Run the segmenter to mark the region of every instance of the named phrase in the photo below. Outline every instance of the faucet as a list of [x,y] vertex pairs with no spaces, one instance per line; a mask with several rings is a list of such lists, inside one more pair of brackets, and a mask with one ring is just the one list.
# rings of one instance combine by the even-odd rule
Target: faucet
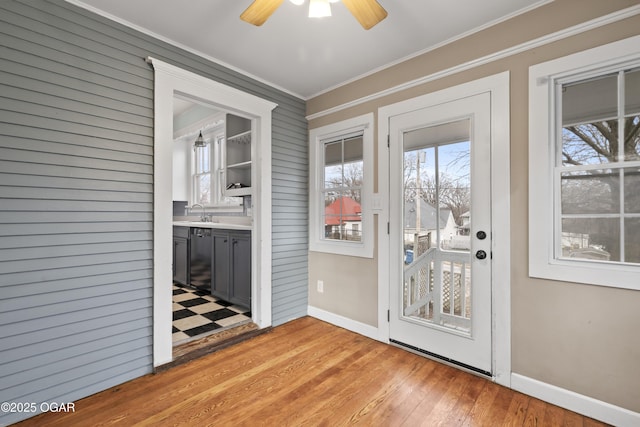
[[199,204],[194,204],[191,206],[191,210],[192,209],[197,206],[200,206],[198,207],[202,208],[202,214],[201,218],[200,218],[202,222],[207,222],[208,219],[206,213],[205,214],[205,209],[203,205]]

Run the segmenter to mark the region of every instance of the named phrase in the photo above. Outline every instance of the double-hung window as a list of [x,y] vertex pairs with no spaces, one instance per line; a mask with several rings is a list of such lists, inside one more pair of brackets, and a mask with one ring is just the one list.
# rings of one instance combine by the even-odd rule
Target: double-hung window
[[373,115],[370,114],[363,116],[315,129],[310,132],[311,147],[310,152],[311,163],[310,190],[310,250],[315,251],[365,257],[373,257],[373,217],[370,205],[372,196],[373,126]]
[[224,181],[225,179],[225,145],[224,130],[218,126],[203,131],[204,147],[193,147],[191,183],[192,204],[199,204],[210,207],[216,207],[239,206],[241,203],[241,198],[237,197],[226,197],[224,193],[225,189]]
[[530,137],[529,144],[530,274],[535,277],[636,289],[640,289],[640,51],[640,36],[535,66],[530,68]]
[[192,178],[193,199],[193,203],[197,203],[207,207],[212,204],[213,196],[212,191],[213,185],[212,178],[214,175],[212,172],[213,154],[211,139],[207,138],[203,147],[194,147],[194,166]]

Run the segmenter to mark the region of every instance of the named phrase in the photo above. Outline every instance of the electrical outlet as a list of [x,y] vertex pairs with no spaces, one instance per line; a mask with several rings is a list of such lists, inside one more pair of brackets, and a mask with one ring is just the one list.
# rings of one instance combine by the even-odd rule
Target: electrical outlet
[[324,291],[324,284],[322,280],[318,280],[317,283],[317,290],[319,293],[323,293]]

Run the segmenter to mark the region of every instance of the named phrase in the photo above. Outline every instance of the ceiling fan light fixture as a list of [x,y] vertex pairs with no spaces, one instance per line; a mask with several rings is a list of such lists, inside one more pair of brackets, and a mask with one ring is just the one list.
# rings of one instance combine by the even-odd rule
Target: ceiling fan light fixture
[[324,17],[331,16],[331,9],[330,4],[328,0],[310,0],[309,8],[309,12],[308,16],[311,18],[319,18]]
[[[323,17],[332,15],[330,3],[341,1],[366,31],[376,25],[387,17],[387,12],[376,0],[310,0],[309,11],[308,17]],[[254,0],[240,16],[240,19],[253,25],[260,26],[271,16],[284,0]],[[304,0],[289,0],[296,5],[304,4]]]

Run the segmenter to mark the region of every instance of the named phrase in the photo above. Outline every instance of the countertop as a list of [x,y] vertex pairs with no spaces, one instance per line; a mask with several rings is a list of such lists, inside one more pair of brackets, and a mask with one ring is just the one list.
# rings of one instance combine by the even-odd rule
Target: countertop
[[189,227],[206,228],[218,229],[241,230],[252,230],[252,225],[234,223],[226,222],[206,222],[185,220],[181,220],[175,221],[174,219],[173,224],[175,226]]

